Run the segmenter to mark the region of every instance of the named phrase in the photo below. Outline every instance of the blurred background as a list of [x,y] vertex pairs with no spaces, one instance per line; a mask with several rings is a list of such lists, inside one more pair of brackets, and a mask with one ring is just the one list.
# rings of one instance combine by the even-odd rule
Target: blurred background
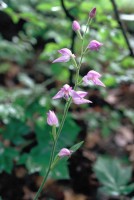
[[[97,13],[91,24],[89,32],[86,38],[86,43],[94,39],[99,41],[104,44],[99,52],[92,52],[85,57],[83,63],[80,74],[83,76],[90,70],[95,70],[99,72],[103,75],[102,80],[107,88],[97,87],[83,87],[82,89],[90,92],[88,97],[94,104],[79,106],[72,104],[67,117],[57,148],[57,152],[63,147],[70,147],[76,142],[84,140],[84,144],[82,148],[72,155],[67,164],[62,161],[51,174],[41,195],[41,200],[51,200],[55,199],[60,200],[68,200],[109,199],[115,197],[120,200],[123,194],[127,195],[126,199],[132,199],[134,189],[134,185],[130,187],[126,184],[134,182],[133,170],[134,162],[134,86],[134,5],[131,0],[124,0],[120,1],[114,0],[77,0],[73,1],[69,0],[4,0],[0,0],[0,114],[0,196],[1,200],[32,200],[38,188],[47,169],[52,142],[51,141],[50,129],[46,123],[46,114],[49,109],[56,111],[59,119],[61,119],[65,103],[64,100],[52,100],[52,98],[62,86],[66,83],[74,86],[75,71],[70,62],[52,64],[52,61],[60,55],[56,51],[65,47],[70,49],[78,57],[80,53],[81,42],[76,36],[72,29],[72,20],[78,20],[81,25],[81,29],[84,30],[88,17],[89,12],[93,7],[97,7]],[[120,181],[118,185],[109,188],[107,186],[111,179],[117,180],[117,174]],[[125,189],[121,189],[122,184]]]

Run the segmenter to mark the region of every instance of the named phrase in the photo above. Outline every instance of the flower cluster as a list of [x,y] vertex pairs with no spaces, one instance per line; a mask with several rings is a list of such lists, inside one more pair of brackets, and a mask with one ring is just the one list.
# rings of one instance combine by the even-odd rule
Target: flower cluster
[[[73,32],[74,30],[78,37],[82,42],[81,43],[81,55],[79,60],[78,62],[76,56],[72,53],[70,49],[66,48],[63,48],[57,51],[61,54],[61,56],[54,60],[53,63],[59,63],[63,62],[63,63],[67,62],[72,61],[72,64],[75,66],[76,76],[74,87],[69,86],[71,85],[66,84],[53,96],[53,100],[63,98],[66,102],[62,118],[60,123],[54,111],[49,110],[47,114],[47,124],[52,127],[51,131],[51,135],[53,139],[53,146],[49,165],[48,170],[38,191],[36,195],[34,200],[37,200],[42,190],[47,177],[48,177],[49,173],[57,163],[58,161],[64,157],[70,157],[74,151],[76,151],[81,146],[83,142],[76,144],[72,147],[70,149],[64,148],[61,149],[57,155],[56,156],[56,151],[57,143],[61,133],[67,114],[67,113],[72,102],[75,104],[79,105],[81,104],[92,103],[89,99],[84,97],[86,97],[88,93],[84,91],[78,89],[78,87],[82,86],[87,85],[91,82],[94,85],[105,87],[104,83],[100,80],[102,75],[94,70],[90,70],[82,79],[79,75],[82,62],[85,53],[94,51],[98,52],[100,48],[104,45],[100,42],[94,39],[90,41],[89,41],[88,45],[85,46],[84,39],[89,25],[96,14],[96,8],[93,8],[90,12],[88,18],[85,30],[84,33],[81,29],[81,27],[78,21],[73,21],[72,26]],[[58,125],[59,127],[57,131],[57,129]]]
[[[91,82],[92,84],[105,87],[104,83],[100,80],[101,76],[101,74],[93,70],[91,70],[80,80],[82,81],[78,82],[78,78],[77,76],[77,81],[75,82],[75,86],[74,88],[67,84],[63,85],[63,87],[55,94],[53,98],[54,100],[57,99],[64,98],[67,102],[69,101],[71,102],[72,101],[73,103],[78,105],[88,103],[93,103],[89,100],[84,98],[86,97],[88,93],[84,91],[78,90],[79,91],[76,90],[77,86],[83,85],[87,85]],[[78,73],[77,73],[79,77],[79,73],[80,67],[77,63],[76,56],[72,53],[70,49],[66,48],[63,48],[57,51],[61,54],[61,56],[53,61],[53,63],[63,62],[67,62],[71,60],[75,66]],[[49,111],[47,115],[47,121],[48,125],[49,125],[56,128],[59,124],[58,119],[54,112],[55,111]],[[103,44],[96,40],[91,40],[83,52],[84,54],[87,50],[94,51],[98,51],[101,47]],[[83,37],[81,33],[81,28],[79,22],[75,20],[72,24],[72,28],[77,34],[80,39],[82,39],[84,38],[84,34]],[[60,151],[58,154],[59,157],[70,156],[72,153],[72,151],[68,149],[64,148],[60,150]],[[89,21],[93,19],[91,18],[94,18],[96,14],[96,8],[93,8],[89,14]]]

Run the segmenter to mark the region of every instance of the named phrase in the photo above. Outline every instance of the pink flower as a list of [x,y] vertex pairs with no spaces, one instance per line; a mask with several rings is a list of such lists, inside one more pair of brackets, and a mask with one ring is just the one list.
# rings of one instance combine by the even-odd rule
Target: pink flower
[[69,49],[65,48],[58,50],[58,51],[61,55],[62,53],[62,56],[54,60],[53,63],[60,62],[68,62],[68,61],[72,58],[70,57],[75,58],[75,55],[73,54],[72,53]]
[[80,29],[80,25],[77,21],[73,21],[72,25],[72,29],[75,31],[79,31]]
[[71,88],[73,87],[71,87],[67,84],[65,84],[60,90],[53,98],[54,99],[63,98],[68,99],[71,95],[72,99],[74,96],[74,98],[77,97],[81,97],[76,93],[78,92],[76,92]]
[[75,91],[67,84],[65,84],[60,90],[53,98],[53,99],[64,98],[67,100],[69,97],[72,97],[73,102],[76,104],[92,103],[92,102],[88,100],[83,98],[84,97],[87,95],[87,92],[81,91]]
[[96,85],[99,85],[105,87],[105,86],[99,79],[101,76],[102,75],[97,72],[93,70],[92,70],[90,71],[89,71],[87,75],[83,77],[83,81],[86,85],[87,84],[91,81]]
[[94,8],[90,11],[89,16],[90,18],[94,18],[96,14],[96,8]]
[[87,103],[91,103],[93,102],[84,98],[87,94],[87,92],[81,91],[77,91],[77,94],[80,96],[78,97],[73,98],[73,102],[78,105]]
[[89,43],[88,48],[93,51],[98,51],[103,44],[95,40],[93,40]]
[[66,148],[62,148],[58,154],[58,156],[62,158],[63,157],[72,156],[70,155],[74,152]]
[[52,111],[50,110],[47,114],[47,121],[48,125],[53,126],[58,126],[59,125],[57,116],[55,115],[54,111]]

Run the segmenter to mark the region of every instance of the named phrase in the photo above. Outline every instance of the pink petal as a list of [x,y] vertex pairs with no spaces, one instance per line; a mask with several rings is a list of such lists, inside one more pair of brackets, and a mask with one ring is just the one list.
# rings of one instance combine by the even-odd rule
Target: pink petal
[[73,87],[71,87],[67,84],[66,83],[63,87],[63,89],[69,92],[72,88]]
[[54,60],[52,63],[61,62],[68,62],[70,60],[70,56],[68,55],[64,56],[62,56]]
[[104,87],[106,86],[102,83],[104,82],[102,82],[97,78],[93,80],[94,84],[99,85]]
[[88,93],[89,92],[81,91],[77,91],[77,93],[81,98],[85,97]]
[[52,99],[56,99],[64,97],[64,93],[60,90]]
[[93,70],[92,70],[87,73],[87,77],[93,76],[99,78],[101,77],[101,74]]
[[82,98],[78,93],[77,91],[71,90],[69,93],[72,98]]
[[82,98],[75,98],[74,97],[73,102],[78,105],[88,103],[92,103],[92,101]]
[[72,53],[69,49],[65,48],[59,50],[57,51],[63,55],[63,56],[67,55],[71,56],[72,54]]
[[82,79],[85,84],[88,84],[89,82],[87,75],[82,78],[84,79]]
[[93,70],[90,70],[87,75],[88,78],[96,77],[99,78],[101,77],[101,74]]

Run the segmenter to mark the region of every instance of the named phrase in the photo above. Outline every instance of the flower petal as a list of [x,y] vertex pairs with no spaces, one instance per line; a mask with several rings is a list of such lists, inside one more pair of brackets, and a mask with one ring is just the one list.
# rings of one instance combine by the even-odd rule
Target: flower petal
[[64,97],[64,93],[60,90],[52,99],[56,99]]
[[61,62],[68,62],[70,60],[70,56],[68,55],[64,56],[62,56],[54,60],[52,63]]
[[83,98],[76,92],[78,91],[71,90],[69,93],[69,95],[73,98]]
[[71,56],[72,54],[72,53],[68,48],[64,48],[57,51],[62,54],[64,57],[64,55],[68,55]]
[[102,75],[99,73],[93,70],[90,70],[87,75],[88,79],[92,78],[93,77],[100,78]]
[[88,103],[92,103],[92,101],[82,98],[73,98],[73,102],[78,105]]
[[85,97],[88,93],[89,92],[81,91],[77,91],[77,93],[81,98]]
[[104,85],[103,82],[102,82],[97,78],[95,79],[93,79],[94,84],[97,85],[105,87],[105,83]]
[[87,75],[85,75],[82,80],[84,80],[82,81],[86,84],[90,83],[89,82]]

